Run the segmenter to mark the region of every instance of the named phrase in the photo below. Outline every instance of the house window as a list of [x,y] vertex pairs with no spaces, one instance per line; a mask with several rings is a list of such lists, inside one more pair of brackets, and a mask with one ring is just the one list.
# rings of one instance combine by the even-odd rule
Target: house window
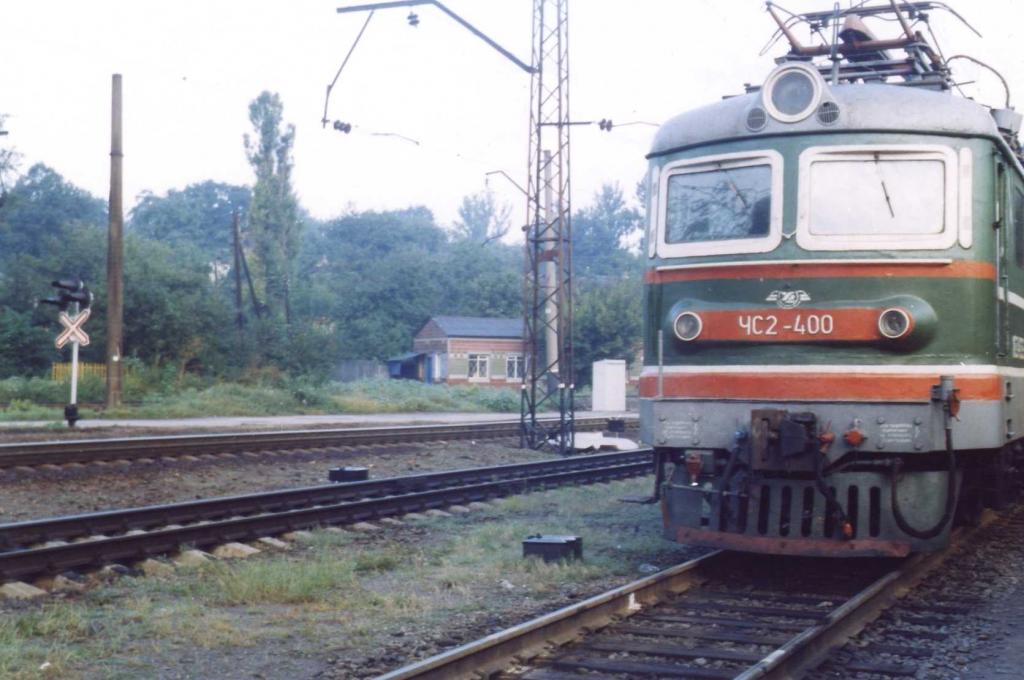
[[489,355],[483,354],[468,354],[469,363],[468,368],[468,377],[471,379],[475,378],[480,379],[485,379],[489,377],[489,372],[488,365]]
[[524,367],[524,357],[521,355],[511,355],[507,357],[506,364],[506,375],[508,379],[522,380],[525,372]]

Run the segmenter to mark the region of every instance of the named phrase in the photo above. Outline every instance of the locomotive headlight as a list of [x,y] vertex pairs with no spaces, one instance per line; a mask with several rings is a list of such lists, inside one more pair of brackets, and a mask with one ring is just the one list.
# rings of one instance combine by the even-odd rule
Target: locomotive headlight
[[821,77],[814,68],[802,63],[789,63],[775,70],[766,81],[762,91],[762,99],[765,108],[773,118],[785,123],[797,122],[807,117],[815,110],[822,96],[823,86]]
[[902,309],[893,307],[886,309],[879,315],[878,322],[878,329],[883,336],[890,339],[897,339],[906,336],[912,328],[912,321],[910,315]]
[[687,311],[677,315],[673,323],[673,328],[676,336],[681,340],[687,342],[694,340],[700,335],[703,325],[701,318],[695,313]]

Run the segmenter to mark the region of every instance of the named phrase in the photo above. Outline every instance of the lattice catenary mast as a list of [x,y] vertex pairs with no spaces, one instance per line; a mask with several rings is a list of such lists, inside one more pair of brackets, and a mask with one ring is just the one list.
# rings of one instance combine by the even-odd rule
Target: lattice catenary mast
[[[571,235],[568,16],[568,0],[533,0],[532,74],[530,116],[529,169],[524,298],[526,377],[523,387],[521,416],[523,445],[533,448],[553,447],[563,454],[572,449],[574,434],[574,391],[572,329],[572,240]],[[538,414],[545,411],[558,411],[558,421],[554,424],[538,422]]]
[[[574,444],[574,381],[572,335],[572,271],[570,177],[569,65],[568,54],[568,0],[532,0],[533,12],[532,60],[529,66],[437,0],[397,0],[337,8],[339,13],[371,11],[360,37],[375,10],[424,5],[435,6],[532,76],[531,89],[528,164],[526,244],[524,275],[525,372],[521,404],[521,446],[533,448],[551,448],[566,454]],[[327,107],[331,92],[348,60],[348,56],[328,88],[322,123],[327,127]],[[537,415],[557,411],[557,421],[540,421]],[[333,128],[347,133],[351,126],[336,120]],[[419,25],[419,17],[410,11],[408,19],[411,26]]]

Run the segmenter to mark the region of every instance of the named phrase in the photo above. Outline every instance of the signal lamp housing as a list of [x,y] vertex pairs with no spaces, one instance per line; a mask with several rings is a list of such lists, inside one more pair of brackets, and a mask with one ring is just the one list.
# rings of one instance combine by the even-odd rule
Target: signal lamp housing
[[898,339],[907,336],[913,328],[913,321],[909,314],[904,310],[896,307],[892,307],[882,311],[878,319],[878,330],[885,338],[892,339]]
[[762,102],[764,107],[773,118],[784,123],[795,123],[807,118],[816,110],[822,98],[824,87],[824,83],[819,73],[813,67],[803,63],[786,63],[769,75],[762,90]]
[[676,316],[673,322],[673,330],[677,338],[685,342],[689,342],[695,340],[701,333],[703,327],[703,323],[700,317],[694,312],[687,311],[681,313]]

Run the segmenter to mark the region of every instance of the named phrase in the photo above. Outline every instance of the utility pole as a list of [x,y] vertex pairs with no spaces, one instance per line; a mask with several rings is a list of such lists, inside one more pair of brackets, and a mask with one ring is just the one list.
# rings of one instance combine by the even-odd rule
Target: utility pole
[[237,208],[233,214],[232,226],[233,234],[233,245],[234,261],[233,265],[235,284],[236,325],[238,329],[240,345],[244,334],[243,330],[245,321],[243,310],[242,276],[241,255],[241,246],[239,216]]
[[109,216],[107,274],[107,323],[106,356],[107,379],[106,386],[106,408],[118,407],[122,400],[123,286],[123,211],[122,190],[123,178],[122,117],[122,75],[114,74],[112,78],[112,123],[111,130]]
[[[569,121],[568,0],[533,0],[532,64],[528,65],[437,0],[392,0],[339,8],[338,13],[371,12],[352,48],[358,43],[375,10],[433,5],[531,75],[526,241],[524,271],[524,354],[526,373],[521,396],[521,447],[550,448],[564,454],[572,450],[574,442],[574,379],[572,337],[572,289],[570,180],[569,163]],[[327,126],[327,107],[331,91],[351,54],[351,48],[333,82],[328,86],[322,123]],[[538,420],[538,413],[557,411],[558,419],[554,423]],[[411,11],[406,20],[414,27],[420,25],[420,17]],[[335,121],[335,128],[347,133],[342,122]]]

